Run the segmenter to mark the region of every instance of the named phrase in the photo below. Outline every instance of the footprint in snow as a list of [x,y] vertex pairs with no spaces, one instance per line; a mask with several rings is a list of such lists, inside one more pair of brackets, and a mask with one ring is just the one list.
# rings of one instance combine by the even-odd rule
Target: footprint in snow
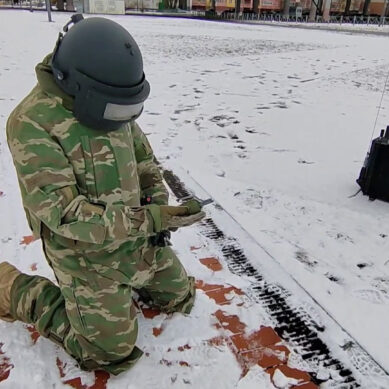
[[223,114],[220,115],[213,116],[212,118],[209,119],[209,120],[217,125],[217,126],[222,127],[230,126],[232,124],[238,124],[241,122],[234,117],[235,116],[230,116]]
[[[246,132],[250,134],[258,134],[258,133],[255,129],[251,128],[246,128],[245,131]],[[262,135],[267,134],[265,133],[259,133]]]
[[301,263],[307,267],[311,270],[312,270],[318,265],[318,261],[315,260],[309,257],[308,253],[303,250],[299,250],[295,252],[295,258]]
[[328,231],[327,230],[327,235],[330,237],[335,239],[335,240],[348,242],[354,244],[354,242],[352,238],[346,234],[340,232]]
[[147,111],[145,112],[147,115],[156,116],[162,115],[162,113],[156,112],[150,112]]
[[238,136],[234,133],[229,132],[228,135],[230,138],[234,143],[234,149],[238,149],[236,150],[240,152],[237,154],[239,158],[247,158],[246,151],[246,146],[244,145],[244,141],[240,140]]
[[381,304],[386,303],[389,301],[389,297],[385,298],[385,296],[379,290],[373,289],[361,289],[359,290],[355,290],[351,293],[356,297],[374,304]]
[[375,278],[371,284],[372,284],[372,286],[381,292],[388,298],[389,298],[389,279],[384,277],[379,277]]
[[338,284],[342,284],[343,282],[341,278],[332,274],[328,272],[325,275],[329,280]]
[[297,162],[300,164],[313,164],[315,163],[311,161],[307,161],[305,160],[300,158]]
[[364,269],[364,268],[372,266],[372,264],[366,263],[358,263],[357,266],[359,269]]
[[282,101],[279,101],[271,103],[273,105],[278,108],[285,109],[289,108],[288,107],[286,103]]

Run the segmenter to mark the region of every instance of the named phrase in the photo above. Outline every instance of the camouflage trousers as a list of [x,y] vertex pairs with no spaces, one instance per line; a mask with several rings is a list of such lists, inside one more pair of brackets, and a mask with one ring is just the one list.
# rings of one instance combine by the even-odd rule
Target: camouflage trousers
[[189,313],[193,305],[195,294],[194,278],[188,276],[181,263],[170,247],[152,247],[143,239],[136,250],[130,249],[124,245],[112,252],[79,252],[50,240],[42,239],[47,260],[53,269],[59,286],[57,286],[47,279],[39,276],[20,275],[14,282],[11,292],[11,313],[16,320],[34,324],[38,332],[64,348],[66,352],[76,359],[83,370],[101,369],[116,375],[132,366],[143,354],[141,350],[135,346],[138,330],[136,314],[137,310],[132,298],[133,290],[136,290],[142,299],[147,298],[149,303],[163,311]]

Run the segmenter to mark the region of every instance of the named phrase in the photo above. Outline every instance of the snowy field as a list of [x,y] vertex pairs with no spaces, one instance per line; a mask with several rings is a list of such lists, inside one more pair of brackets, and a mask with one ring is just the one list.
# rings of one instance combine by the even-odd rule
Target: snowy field
[[[184,171],[195,179],[271,256],[258,255],[258,266],[267,266],[263,261],[274,261],[282,274],[287,273],[363,348],[388,372],[389,364],[389,204],[378,201],[372,202],[360,194],[350,198],[358,189],[355,182],[367,151],[389,65],[388,38],[370,35],[172,19],[132,17],[112,18],[127,28],[137,40],[144,56],[145,72],[152,89],[139,123],[147,134],[160,162],[176,171]],[[274,388],[290,388],[297,383],[276,376],[272,381],[262,368],[255,366],[241,379],[241,370],[232,353],[224,346],[205,348],[203,340],[216,338],[219,333],[211,318],[218,305],[200,290],[196,307],[190,317],[158,315],[151,320],[141,319],[139,345],[149,354],[132,370],[106,383],[108,388]],[[48,23],[45,13],[2,10],[0,14],[0,184],[0,260],[9,260],[24,271],[53,278],[41,252],[40,241],[29,244],[28,230],[22,208],[14,170],[5,139],[5,123],[10,112],[35,83],[34,67],[54,46],[58,33],[70,16],[54,13],[54,23]],[[0,386],[10,388],[67,387],[62,384],[81,374],[68,357],[46,340],[39,338],[34,346],[23,324],[0,323],[0,350],[14,367]],[[190,273],[213,284],[227,284],[244,289],[246,281],[226,271],[212,273],[197,260],[203,256],[217,255],[217,250],[200,238],[195,227],[176,234],[174,244]],[[239,302],[231,313],[237,314],[250,331],[258,325],[271,325],[258,304],[244,311],[245,297],[231,291]],[[389,86],[374,135],[389,124]],[[84,388],[93,388],[93,375],[82,374]],[[375,383],[363,387],[368,389],[389,387]],[[293,366],[304,368],[296,355]],[[155,329],[164,330],[160,336],[156,336]]]
[[348,23],[333,22],[329,23],[321,22],[323,23],[291,22],[265,21],[247,21],[247,20],[243,23],[252,24],[260,24],[276,26],[281,26],[294,27],[308,29],[314,29],[334,31],[341,32],[358,32],[364,34],[375,34],[380,35],[389,34],[389,25],[368,24]]

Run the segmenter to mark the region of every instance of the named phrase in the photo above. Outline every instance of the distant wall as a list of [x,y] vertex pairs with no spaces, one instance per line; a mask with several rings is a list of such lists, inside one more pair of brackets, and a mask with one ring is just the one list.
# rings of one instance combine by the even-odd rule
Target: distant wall
[[[369,13],[372,15],[381,15],[386,4],[382,1],[372,0],[369,7]],[[387,7],[386,10],[386,16],[388,16],[389,12],[389,7]]]
[[158,9],[159,4],[160,0],[125,0],[125,8],[136,9]]
[[88,3],[88,7],[86,11],[90,13],[101,14],[124,14],[125,12],[125,5],[123,0],[89,0]]
[[[330,11],[336,13],[340,13],[344,12],[346,5],[347,0],[332,0],[331,5]],[[352,0],[350,4],[350,11],[353,12],[362,12],[363,8],[363,0]]]
[[259,8],[262,10],[281,10],[282,8],[283,3],[282,0],[260,0],[259,4]]

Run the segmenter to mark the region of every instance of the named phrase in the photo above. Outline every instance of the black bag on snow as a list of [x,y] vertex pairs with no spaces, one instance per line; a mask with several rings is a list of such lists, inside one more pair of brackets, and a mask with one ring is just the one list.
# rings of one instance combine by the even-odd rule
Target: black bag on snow
[[372,144],[370,150],[367,154],[366,158],[358,179],[356,180],[362,190],[363,194],[369,196],[370,200],[379,199],[389,202],[389,127],[388,125],[386,131],[382,130],[380,136],[372,141]]

